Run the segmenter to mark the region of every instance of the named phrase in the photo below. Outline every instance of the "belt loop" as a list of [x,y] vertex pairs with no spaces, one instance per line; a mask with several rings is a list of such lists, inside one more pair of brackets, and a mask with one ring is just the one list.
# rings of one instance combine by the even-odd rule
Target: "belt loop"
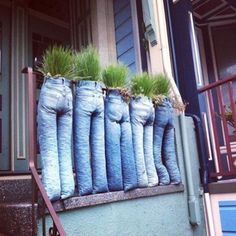
[[49,77],[45,76],[43,81],[43,85],[45,85],[46,82],[48,78]]
[[62,77],[62,82],[65,87],[65,79],[66,78]]

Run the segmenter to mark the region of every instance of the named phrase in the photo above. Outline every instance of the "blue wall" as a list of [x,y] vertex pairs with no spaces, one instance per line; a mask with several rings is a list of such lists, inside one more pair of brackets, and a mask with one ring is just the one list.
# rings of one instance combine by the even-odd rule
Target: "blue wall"
[[131,4],[129,0],[114,0],[114,12],[115,32],[115,36],[117,55],[117,60],[128,66],[131,74],[135,73],[136,71],[135,53],[133,31],[131,11]]

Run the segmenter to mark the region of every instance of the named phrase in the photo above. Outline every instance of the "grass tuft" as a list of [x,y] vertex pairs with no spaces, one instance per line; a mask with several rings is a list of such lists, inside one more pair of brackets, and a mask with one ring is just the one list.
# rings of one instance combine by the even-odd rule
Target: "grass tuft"
[[72,76],[73,54],[71,48],[66,48],[62,46],[53,46],[48,48],[45,52],[43,56],[42,64],[39,69],[44,75],[58,76],[59,75],[71,80]]
[[140,74],[133,76],[131,83],[131,90],[132,94],[136,96],[139,95],[144,95],[148,97],[153,97],[153,79],[151,79],[149,75],[145,72],[146,73]]
[[154,95],[159,96],[157,95],[168,96],[170,92],[170,84],[169,80],[167,76],[163,74],[158,74],[156,75],[152,75],[151,77],[153,81],[153,89]]
[[100,60],[99,55],[97,51],[94,47],[90,45],[90,46],[87,47],[82,49],[80,52],[75,54],[74,67],[74,78],[78,80],[80,79],[84,79],[96,81],[100,79],[101,75],[101,71]]
[[111,64],[104,69],[102,73],[103,81],[107,87],[114,88],[121,88],[125,87],[128,70],[126,66],[122,64]]

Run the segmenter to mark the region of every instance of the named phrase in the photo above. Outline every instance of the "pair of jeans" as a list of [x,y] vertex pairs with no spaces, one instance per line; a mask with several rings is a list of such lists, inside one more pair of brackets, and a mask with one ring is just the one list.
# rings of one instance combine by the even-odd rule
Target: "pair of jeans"
[[165,98],[162,104],[156,107],[155,110],[154,134],[154,156],[155,164],[159,178],[160,185],[177,184],[181,183],[181,178],[179,169],[177,164],[176,155],[174,136],[173,110],[172,105],[168,98]]
[[78,189],[81,196],[93,193],[108,192],[108,188],[106,172],[105,147],[104,128],[104,110],[103,83],[96,81],[80,80],[76,86],[76,92],[74,108],[74,150],[76,173],[76,177]]
[[114,191],[123,190],[127,191],[133,189],[137,187],[137,178],[136,167],[133,148],[132,135],[129,112],[129,107],[127,102],[123,100],[122,96],[119,90],[116,89],[108,91],[107,96],[105,102],[105,145],[106,149],[107,171],[109,191]]
[[151,99],[145,96],[137,96],[131,100],[130,105],[130,113],[133,139],[134,151],[136,162],[137,167],[138,185],[140,187],[148,187],[154,186],[158,184],[158,178],[157,173],[155,167],[153,155],[153,134],[154,112],[154,108]]
[[41,91],[38,106],[38,113],[37,117],[38,125],[38,137],[41,157],[42,177],[42,181],[50,200],[56,200],[60,198],[64,199],[70,196],[74,193],[74,179],[72,165],[71,153],[72,123],[73,103],[71,87],[71,82],[62,77],[46,77],[43,85]]

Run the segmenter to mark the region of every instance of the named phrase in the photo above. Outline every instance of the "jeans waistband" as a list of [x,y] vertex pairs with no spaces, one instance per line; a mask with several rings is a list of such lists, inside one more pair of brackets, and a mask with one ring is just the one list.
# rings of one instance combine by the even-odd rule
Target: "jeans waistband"
[[76,88],[82,88],[92,90],[96,90],[100,92],[104,91],[102,90],[106,88],[103,82],[99,81],[82,80],[81,80],[76,83]]
[[123,100],[122,96],[119,89],[115,89],[107,91],[107,95],[106,98],[109,99]]
[[62,85],[66,86],[70,88],[72,87],[72,81],[69,80],[63,77],[59,76],[60,77],[45,77],[44,82],[45,84],[58,85]]
[[138,96],[132,97],[132,101],[131,102],[133,101],[147,103],[148,104],[152,103],[152,99],[146,96],[142,96],[140,95]]
[[161,104],[157,106],[162,107],[172,107],[172,104],[170,98],[167,97],[163,99]]

